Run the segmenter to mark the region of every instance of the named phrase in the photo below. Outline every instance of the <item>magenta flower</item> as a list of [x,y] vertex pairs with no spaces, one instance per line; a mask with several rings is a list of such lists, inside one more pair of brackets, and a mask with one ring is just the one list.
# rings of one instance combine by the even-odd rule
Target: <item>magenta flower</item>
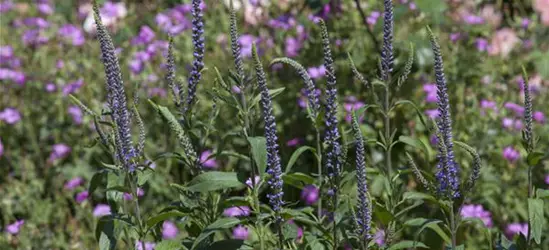
[[0,113],[0,119],[8,124],[12,125],[20,121],[21,119],[21,115],[17,109],[11,108],[6,108],[1,112]]
[[545,123],[545,117],[544,113],[540,111],[537,111],[533,113],[533,119],[537,122],[542,124]]
[[549,185],[549,175],[546,175],[545,179],[545,183]]
[[[247,179],[245,183],[248,187],[253,188],[253,185],[251,177]],[[256,185],[260,183],[261,179],[261,177],[259,176],[255,176],[254,180],[256,184]]]
[[376,24],[378,19],[381,15],[381,13],[377,11],[372,11],[369,16],[366,18],[366,22],[370,25],[372,26]]
[[247,229],[245,226],[239,225],[233,229],[233,239],[243,240],[247,240],[249,235],[248,227]]
[[81,46],[85,43],[85,39],[83,31],[78,27],[71,24],[64,24],[58,31],[59,36],[64,39],[69,41],[72,45],[77,46]]
[[137,60],[133,59],[135,60],[131,60],[128,66],[131,72],[135,75],[139,74],[140,73],[144,70],[144,65],[142,61]]
[[150,97],[154,97],[156,96],[161,97],[165,97],[167,96],[167,92],[165,88],[157,87],[152,87],[154,88],[149,88],[147,91],[148,96]]
[[50,93],[56,91],[57,89],[56,85],[53,83],[47,83],[45,87],[46,92]]
[[78,203],[81,203],[88,199],[89,196],[89,192],[87,191],[84,191],[77,193],[75,197],[75,201]]
[[290,147],[294,147],[300,144],[301,143],[301,139],[299,138],[294,138],[292,139],[288,141],[287,141],[286,145]]
[[258,42],[258,38],[255,37],[255,36],[247,34],[240,35],[239,42],[241,46],[241,53],[242,57],[247,58],[251,57],[252,53],[252,43],[256,42],[257,43]]
[[307,69],[307,71],[309,75],[312,79],[319,79],[325,76],[326,72],[325,66],[323,65],[316,67],[311,67]]
[[314,204],[318,201],[319,197],[319,190],[316,186],[312,185],[307,185],[302,189],[301,196],[301,200],[305,202],[305,204],[309,205],[313,205]]
[[76,177],[71,179],[65,183],[64,188],[68,190],[73,190],[77,187],[83,184],[84,183],[84,179],[81,177]]
[[241,93],[241,90],[238,86],[234,85],[231,87],[231,91],[234,93],[239,94]]
[[[351,112],[356,111],[365,106],[366,105],[362,102],[357,100],[357,98],[353,96],[350,96],[346,97],[345,102],[343,106],[346,114],[345,119],[346,123],[351,123],[352,118],[351,117]],[[358,118],[359,122],[362,122],[364,118],[364,115],[362,115]]]
[[101,217],[106,215],[110,215],[111,213],[111,209],[109,205],[105,204],[97,204],[93,211],[93,216],[96,217]]
[[482,109],[493,109],[494,111],[497,110],[497,105],[495,101],[491,101],[483,99],[482,101],[481,99],[480,105]]
[[49,157],[49,161],[53,161],[67,157],[70,153],[71,152],[71,148],[68,146],[64,144],[56,144],[52,146],[52,151]]
[[461,40],[461,33],[457,32],[455,33],[450,33],[449,38],[453,43],[457,42],[460,38]]
[[211,156],[213,152],[210,150],[205,150],[207,151],[203,151],[200,156],[200,161],[203,167],[210,169],[216,169],[218,166],[218,164],[214,157],[209,157]]
[[245,216],[249,216],[251,212],[251,209],[247,206],[236,206],[234,207],[226,208],[223,213],[226,217],[234,217]]
[[488,47],[488,41],[485,39],[481,38],[477,38],[475,41],[475,45],[478,51],[484,52],[482,51],[487,51]]
[[[24,72],[19,71],[6,68],[0,68],[0,80],[9,80],[14,82],[20,85],[24,85],[26,80],[26,76],[25,76]],[[4,61],[2,58],[2,62]]]
[[59,59],[56,61],[56,67],[57,69],[61,69],[64,68],[65,64],[63,60]]
[[71,106],[69,106],[68,110],[69,116],[70,114],[72,118],[74,123],[78,125],[82,124],[83,120],[83,113],[81,109],[77,106],[73,105]]
[[132,39],[132,44],[137,45],[144,45],[149,43],[153,41],[155,37],[155,33],[149,26],[145,25],[143,26],[141,26],[140,31],[138,35]]
[[377,245],[382,246],[386,245],[385,244],[385,231],[380,229],[378,229],[375,234],[374,237],[374,241],[375,241]]
[[509,110],[514,112],[516,116],[523,116],[524,112],[524,107],[517,104],[510,102],[508,102],[504,104],[504,107]]
[[4,147],[0,138],[0,158],[4,153]]
[[287,37],[285,40],[285,53],[287,57],[295,57],[299,55],[299,52],[302,46],[301,42],[297,39],[293,37]]
[[484,19],[482,17],[474,15],[465,15],[467,16],[463,17],[464,21],[468,24],[476,25],[485,23],[484,22]]
[[517,234],[522,234],[525,236],[527,236],[528,228],[528,224],[526,223],[510,223],[512,224],[508,224],[505,231],[505,234],[510,238]]
[[[124,193],[123,196],[124,200],[131,200],[133,199],[133,195],[130,193]],[[143,189],[141,188],[137,188],[137,196],[140,197],[144,196],[145,193]]]
[[164,221],[162,227],[162,235],[163,239],[172,239],[176,238],[179,233],[179,230],[175,223],[174,223],[170,221]]
[[137,250],[154,250],[156,246],[156,243],[152,242],[145,242],[145,249],[143,249],[143,243],[140,241],[136,241],[135,248]]
[[516,161],[520,158],[520,152],[516,150],[511,146],[510,146],[503,148],[503,152],[502,154],[505,159],[509,162],[512,163]]
[[460,213],[463,218],[478,218],[483,221],[484,225],[487,227],[492,227],[493,225],[491,215],[492,214],[488,211],[484,210],[483,206],[481,205],[470,204],[468,205],[464,205],[461,209]]
[[64,86],[62,91],[63,95],[63,96],[67,96],[70,94],[72,94],[79,90],[84,84],[84,82],[82,78],[79,79]]
[[426,96],[425,101],[428,103],[436,103],[438,100],[437,89],[435,84],[424,84],[423,87],[423,89],[426,94]]
[[19,233],[20,229],[24,223],[26,221],[22,220],[17,220],[17,221],[13,223],[6,226],[6,232],[8,232],[10,234],[15,235]]
[[440,113],[438,109],[428,109],[430,110],[426,110],[425,113],[430,119],[437,119],[435,118],[439,117]]
[[10,11],[14,6],[13,2],[10,0],[7,0],[0,2],[0,13],[4,13]]
[[[297,229],[296,242],[302,241],[301,240],[303,237],[303,229],[300,227],[296,225],[297,227]],[[292,219],[293,220],[288,220],[288,224],[295,224],[294,220]]]
[[530,20],[527,18],[523,17],[521,23],[522,28],[527,29],[530,23]]
[[45,15],[51,15],[54,11],[54,9],[53,9],[48,1],[44,1],[46,2],[41,2],[37,4],[37,8],[39,11],[41,13]]

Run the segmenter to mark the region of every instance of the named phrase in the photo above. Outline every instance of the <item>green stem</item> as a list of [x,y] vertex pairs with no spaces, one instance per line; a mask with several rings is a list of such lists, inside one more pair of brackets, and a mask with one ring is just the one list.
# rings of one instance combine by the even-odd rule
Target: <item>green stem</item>
[[[316,157],[317,155],[318,179],[318,183],[319,187],[320,191],[323,183],[322,168],[322,147],[321,143],[320,132],[316,126],[315,124],[316,134],[317,148],[317,152]],[[322,199],[318,199],[317,210],[317,216],[320,220],[322,213]]]
[[450,218],[451,241],[452,246],[451,249],[454,250],[455,250],[457,245],[456,242],[456,229],[455,214],[453,210],[453,202],[451,205]]
[[391,159],[391,151],[390,146],[392,142],[388,141],[391,136],[390,123],[389,109],[390,109],[389,105],[390,101],[390,95],[389,86],[388,88],[389,80],[386,84],[385,88],[384,109],[384,121],[386,146],[385,155],[386,165],[388,173],[389,179],[391,178],[392,174],[392,163],[390,157]]
[[129,182],[135,206],[135,215],[137,220],[139,231],[139,236],[142,246],[143,249],[145,249],[145,244],[144,239],[145,235],[143,235],[144,229],[143,231],[143,226],[140,211],[138,199],[137,188],[137,186],[131,177],[131,173],[127,173],[127,177]]
[[[528,199],[533,198],[533,192],[532,173],[532,166],[528,166]],[[526,249],[531,249],[531,229],[532,227],[531,222],[531,218],[529,218],[528,221],[527,240],[527,245]]]

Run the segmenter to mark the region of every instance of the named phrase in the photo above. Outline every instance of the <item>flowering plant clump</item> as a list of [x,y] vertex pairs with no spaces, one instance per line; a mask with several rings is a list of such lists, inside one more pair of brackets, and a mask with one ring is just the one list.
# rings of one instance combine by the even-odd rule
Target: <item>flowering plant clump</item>
[[547,121],[549,88],[549,2],[543,0],[521,1],[332,0],[314,1],[119,1],[97,0],[69,1],[24,1],[0,0],[0,127],[0,249],[138,249],[145,250],[258,249],[362,249],[549,249],[548,203],[549,191],[549,125]]

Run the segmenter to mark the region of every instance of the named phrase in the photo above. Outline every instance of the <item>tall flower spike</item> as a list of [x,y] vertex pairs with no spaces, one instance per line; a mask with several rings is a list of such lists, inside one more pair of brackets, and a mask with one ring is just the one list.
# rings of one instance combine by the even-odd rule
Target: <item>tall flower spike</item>
[[179,106],[180,104],[180,94],[184,92],[179,90],[179,86],[176,83],[176,72],[175,59],[173,49],[173,36],[169,35],[169,44],[167,58],[167,70],[165,79],[169,89],[170,89],[172,94],[174,105]]
[[412,157],[409,153],[406,153],[408,163],[412,169],[412,171],[418,180],[428,192],[433,190],[432,183],[429,182],[423,175],[417,166]]
[[394,59],[393,50],[393,40],[394,24],[393,5],[392,0],[384,0],[384,13],[383,36],[383,43],[381,57],[382,76],[382,80],[388,85],[388,80],[393,70],[393,63]]
[[338,140],[340,136],[338,128],[337,109],[337,92],[335,72],[330,46],[330,40],[325,22],[321,19],[318,20],[321,28],[321,33],[323,46],[324,60],[324,65],[326,69],[327,78],[326,97],[326,112],[325,117],[326,132],[325,139],[328,145],[326,161],[326,167],[329,177],[333,178],[339,175],[341,163],[341,146]]
[[525,128],[523,132],[523,136],[527,146],[527,152],[529,153],[533,152],[534,148],[533,130],[533,126],[532,122],[533,118],[532,109],[532,99],[530,94],[529,81],[528,76],[524,67],[523,68],[523,81],[525,110],[524,114]]
[[457,198],[460,196],[459,189],[459,167],[454,157],[452,131],[452,123],[450,111],[449,97],[447,91],[447,83],[445,78],[443,61],[440,47],[438,42],[438,38],[434,35],[429,27],[427,27],[431,40],[432,49],[434,54],[434,67],[437,89],[439,118],[437,120],[437,126],[440,133],[442,141],[445,147],[446,152],[442,152],[439,146],[439,169],[436,175],[440,185],[439,192],[447,194],[448,198]]
[[358,192],[357,215],[358,233],[365,239],[371,239],[370,231],[371,217],[370,202],[368,194],[368,189],[366,175],[366,167],[364,151],[364,141],[355,112],[352,112],[352,129],[353,129],[356,142],[356,168],[357,186]]
[[191,110],[196,98],[196,92],[197,86],[201,78],[201,71],[204,67],[203,60],[205,47],[204,44],[204,39],[203,32],[204,34],[203,14],[200,6],[202,1],[200,0],[192,0],[192,17],[193,15],[192,24],[192,40],[194,48],[194,58],[188,84],[187,94],[186,105],[183,111],[183,115],[184,114]]
[[126,97],[120,68],[113,43],[110,36],[102,23],[97,4],[94,0],[93,4],[94,16],[97,28],[97,35],[99,39],[102,56],[102,61],[104,66],[106,78],[107,102],[112,112],[111,116],[116,126],[116,141],[117,155],[124,166],[129,168],[129,160],[137,155],[133,145],[130,130],[130,115],[128,111]]
[[309,75],[307,71],[302,65],[295,61],[289,58],[275,58],[271,63],[271,65],[278,63],[288,64],[298,71],[297,72],[302,79],[304,83],[306,88],[306,92],[308,103],[308,107],[311,113],[310,114],[312,119],[316,119],[320,109],[320,106],[318,96],[316,93],[316,87],[314,83]]
[[[239,36],[236,17],[236,12],[233,5],[233,0],[230,0],[230,31],[231,45],[232,53],[234,60],[236,71],[240,81],[238,84],[242,85],[243,77],[244,79],[244,68],[241,55],[241,46],[239,42]],[[241,87],[243,86],[238,86]]]
[[283,183],[281,166],[278,147],[279,149],[277,135],[275,118],[273,114],[272,101],[267,86],[266,74],[260,61],[255,44],[252,44],[252,54],[255,64],[255,68],[258,86],[261,93],[261,100],[260,100],[265,127],[265,135],[267,146],[267,165],[268,169],[267,171],[270,176],[268,183],[272,192],[268,196],[268,198],[273,210],[276,214],[277,222],[281,222],[282,218],[280,214],[283,204]]
[[467,193],[471,191],[480,175],[481,161],[480,155],[477,153],[475,149],[464,143],[463,142],[455,141],[455,144],[468,152],[473,158],[472,166],[472,170],[470,175],[463,188],[463,192]]

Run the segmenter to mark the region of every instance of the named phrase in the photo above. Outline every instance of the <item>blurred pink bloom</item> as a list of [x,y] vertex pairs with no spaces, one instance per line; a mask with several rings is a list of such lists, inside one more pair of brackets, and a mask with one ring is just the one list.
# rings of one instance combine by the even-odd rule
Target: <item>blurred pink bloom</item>
[[243,240],[247,240],[249,236],[248,228],[244,227],[246,226],[239,225],[233,229],[233,239]]
[[70,153],[71,152],[71,148],[68,145],[64,144],[56,144],[52,146],[52,151],[49,157],[49,161],[53,161],[67,157]]
[[207,151],[203,151],[200,156],[200,161],[201,163],[205,168],[214,169],[218,167],[218,164],[214,157],[210,158],[213,152],[210,150],[205,150]]
[[12,125],[20,121],[21,120],[21,116],[20,112],[16,109],[12,108],[6,108],[1,112],[0,113],[0,119],[8,124]]
[[307,71],[309,75],[312,79],[319,79],[325,76],[326,72],[325,66],[323,65],[321,65],[317,67],[311,67],[307,69]]
[[300,41],[297,39],[293,37],[287,37],[285,40],[285,55],[288,57],[295,57],[299,55],[299,52],[302,46]]
[[106,215],[110,215],[111,213],[111,209],[109,205],[105,204],[97,204],[93,211],[93,216],[96,217],[101,217]]
[[501,14],[496,8],[494,5],[488,4],[483,7],[480,12],[480,16],[490,25],[493,27],[499,27],[501,23],[502,19],[502,15]]
[[72,118],[74,123],[78,125],[82,124],[83,120],[83,113],[81,109],[77,106],[71,105],[73,106],[69,106],[68,110],[68,114],[71,115]]
[[132,39],[132,44],[137,45],[142,45],[147,44],[153,41],[155,37],[155,33],[149,26],[145,25],[144,25],[140,27],[140,30],[138,35]]
[[482,18],[482,17],[470,14],[469,14],[465,16],[464,15],[463,19],[465,23],[473,25],[483,24],[484,22],[484,18]]
[[524,113],[524,107],[515,103],[510,102],[506,102],[504,105],[505,108],[509,110],[514,112],[516,116],[522,116]]
[[39,3],[37,4],[37,8],[41,14],[49,15],[53,13],[54,11],[50,4],[46,2],[42,2],[44,3]]
[[483,109],[491,109],[495,111],[497,111],[497,103],[495,101],[491,101],[483,99],[480,103],[480,107]]
[[235,207],[226,208],[223,213],[226,217],[234,217],[245,216],[249,216],[251,212],[251,209],[247,206],[233,206]]
[[512,29],[508,28],[504,28],[499,30],[493,35],[490,46],[488,47],[488,51],[489,55],[499,55],[503,57],[507,57],[511,51],[512,51],[516,44],[520,42],[520,40],[516,34]]
[[455,33],[450,33],[449,38],[451,41],[455,43],[456,42],[460,39],[461,39],[462,35],[461,37],[461,33],[457,32]]
[[504,117],[502,120],[502,126],[507,129],[511,129],[513,127],[514,121],[512,118]]
[[251,5],[245,6],[244,17],[245,22],[249,24],[254,26],[257,25],[261,22],[263,18],[264,12],[262,7],[258,7]]
[[164,221],[162,227],[162,238],[165,239],[172,239],[176,238],[179,233],[179,230],[175,223],[174,223],[170,221]]
[[1,138],[0,139],[0,158],[4,153],[4,147],[2,143]]
[[[123,196],[124,200],[131,200],[133,199],[133,195],[130,193],[124,193]],[[144,191],[142,188],[137,188],[137,192],[136,192],[138,197],[140,197],[144,196],[145,192]]]
[[[253,187],[253,185],[251,177],[247,179],[245,183],[247,183],[245,184],[251,188]],[[259,176],[255,176],[254,181],[256,185],[260,183],[261,179],[261,177]]]
[[502,154],[505,159],[511,163],[515,162],[516,161],[520,158],[520,152],[515,149],[511,146],[508,146],[503,149],[503,153]]
[[475,41],[475,45],[477,49],[477,50],[482,52],[487,50],[488,48],[488,41],[485,39],[481,38],[477,38]]
[[81,185],[84,183],[84,179],[81,177],[76,177],[69,180],[65,183],[64,188],[68,190],[72,190]]
[[84,84],[83,78],[79,78],[79,79],[73,82],[69,83],[64,86],[62,91],[63,95],[63,96],[67,96],[70,94],[72,94],[79,90]]
[[492,214],[488,211],[484,210],[483,205],[470,204],[468,205],[464,205],[461,209],[460,213],[463,218],[478,218],[483,221],[484,225],[487,227],[492,227],[493,225],[491,215]]
[[545,116],[543,112],[539,111],[535,111],[533,114],[533,118],[536,122],[541,123],[545,123]]
[[53,83],[47,83],[45,87],[46,92],[50,93],[56,91],[57,88],[55,84]]
[[143,249],[143,243],[140,241],[136,241],[135,248],[137,250],[154,250],[156,246],[156,243],[152,242],[146,242],[144,243],[145,249]]
[[435,119],[438,118],[440,113],[438,109],[428,109],[430,110],[425,110],[425,114],[431,119]]
[[549,175],[546,175],[545,178],[545,183],[549,185]]
[[77,46],[81,46],[85,43],[85,39],[84,34],[81,29],[71,24],[64,24],[58,31],[59,36],[66,40],[70,41],[72,45]]
[[89,192],[87,191],[84,191],[80,192],[76,195],[75,200],[77,203],[81,203],[88,199],[89,195]]
[[526,223],[510,223],[512,224],[508,224],[506,228],[505,233],[510,238],[519,233],[525,235],[523,236],[527,236],[528,228],[528,224]]
[[375,242],[380,246],[384,246],[385,244],[385,231],[380,229],[378,229],[373,237]]
[[305,202],[306,203],[304,204],[311,205],[317,202],[319,198],[319,190],[316,186],[312,185],[305,185],[307,186],[303,187],[301,194],[301,200]]
[[234,85],[231,87],[231,91],[234,93],[239,94],[241,93],[241,90],[238,86]]
[[[120,2],[114,3],[110,1],[106,1],[103,6],[99,10],[102,21],[105,26],[111,26],[115,25],[118,21],[126,16],[128,12],[126,7],[124,3]],[[86,32],[91,33],[96,33],[96,28],[93,13],[89,7],[85,7],[81,6],[83,12],[88,11],[86,19],[84,23],[83,28]]]
[[423,89],[426,94],[425,101],[428,103],[435,103],[438,101],[437,88],[435,84],[424,84],[423,87]]
[[287,141],[286,145],[290,147],[292,147],[296,146],[300,144],[301,140],[300,138],[294,138],[292,139],[288,141]]
[[24,223],[26,221],[22,220],[17,220],[17,221],[13,223],[6,226],[6,232],[8,232],[10,234],[15,235],[19,233],[20,229]]
[[381,13],[377,11],[372,11],[369,16],[366,18],[366,22],[370,25],[372,26],[376,24],[378,19],[381,15]]

